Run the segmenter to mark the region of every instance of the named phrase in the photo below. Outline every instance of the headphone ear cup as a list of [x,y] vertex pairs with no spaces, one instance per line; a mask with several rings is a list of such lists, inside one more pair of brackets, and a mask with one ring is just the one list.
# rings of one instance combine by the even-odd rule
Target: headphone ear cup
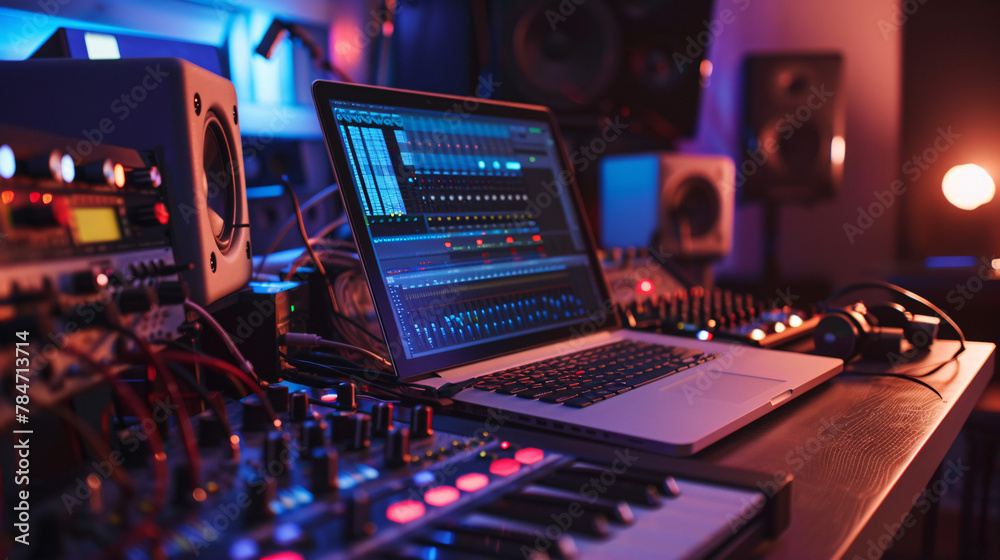
[[814,340],[815,350],[818,354],[841,359],[846,362],[855,356],[863,349],[871,327],[863,315],[854,311],[839,309],[833,309],[817,324],[814,333]]
[[868,308],[868,314],[871,315],[880,327],[887,327],[903,329],[909,338],[910,315],[908,311],[901,305],[897,303],[883,303]]

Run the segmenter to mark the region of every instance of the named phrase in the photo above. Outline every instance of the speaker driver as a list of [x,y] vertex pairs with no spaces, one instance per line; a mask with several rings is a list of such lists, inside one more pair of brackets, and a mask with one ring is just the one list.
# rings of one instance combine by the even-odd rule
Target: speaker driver
[[232,243],[236,212],[235,200],[236,194],[235,177],[233,171],[233,160],[227,139],[218,120],[213,116],[209,117],[206,123],[202,161],[204,174],[206,205],[212,232],[218,247],[224,254]]
[[687,179],[677,187],[673,204],[668,211],[667,223],[672,223],[679,228],[683,223],[686,230],[686,237],[702,237],[709,233],[717,224],[721,215],[721,201],[716,188],[709,180],[701,176],[695,176]]
[[621,50],[621,38],[617,26],[608,23],[615,20],[615,15],[603,2],[594,1],[576,6],[576,12],[564,19],[550,21],[546,14],[559,13],[560,2],[540,3],[526,9],[514,23],[512,35],[514,48],[511,73],[517,80],[519,89],[536,102],[558,109],[570,109],[594,103],[607,93],[617,76]]

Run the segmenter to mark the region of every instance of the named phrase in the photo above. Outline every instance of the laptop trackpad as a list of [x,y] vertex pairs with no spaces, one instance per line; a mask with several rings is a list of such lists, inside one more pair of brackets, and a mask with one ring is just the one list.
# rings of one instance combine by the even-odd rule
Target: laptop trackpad
[[675,384],[664,387],[660,391],[670,390],[679,392],[691,402],[698,400],[716,401],[734,404],[741,404],[776,386],[781,385],[783,381],[732,373],[714,372],[705,372]]

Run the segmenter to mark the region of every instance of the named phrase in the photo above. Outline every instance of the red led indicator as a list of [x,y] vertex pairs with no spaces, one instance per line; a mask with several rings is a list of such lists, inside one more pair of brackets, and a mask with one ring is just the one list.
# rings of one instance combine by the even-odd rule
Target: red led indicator
[[537,448],[525,448],[517,451],[515,454],[515,460],[522,464],[527,465],[535,464],[544,458],[544,451]]
[[283,551],[265,557],[261,557],[261,560],[304,560],[303,556],[297,553],[289,551]]
[[535,235],[533,235],[532,240],[536,242],[541,242],[541,236],[537,234]]
[[422,517],[425,513],[425,506],[420,502],[413,500],[407,500],[390,505],[387,509],[386,516],[389,520],[397,523],[404,524]]
[[483,244],[483,240],[479,239],[477,239],[476,242],[477,245],[481,245]]
[[0,199],[4,204],[9,204],[13,201],[14,197],[14,191],[3,191],[0,195]]
[[506,242],[509,243],[513,243],[514,240],[513,237],[508,236],[506,239]]
[[320,400],[324,402],[333,402],[337,400],[337,395],[334,393],[327,393],[329,394],[325,394],[321,395]]
[[160,202],[156,202],[154,206],[154,215],[159,223],[165,226],[169,221],[170,216],[169,211],[164,203]]
[[457,488],[466,492],[474,492],[487,486],[489,482],[489,478],[485,475],[480,473],[472,473],[459,477],[456,481]]
[[460,493],[456,488],[449,486],[440,486],[427,491],[424,496],[424,500],[430,505],[440,507],[450,504],[458,500]]
[[41,198],[41,197],[40,193],[36,192],[32,192],[29,196],[29,201],[32,203],[38,203]]
[[502,441],[500,445],[501,449],[505,450],[509,449],[510,445],[508,441]]
[[647,279],[643,279],[638,283],[637,288],[639,292],[646,294],[653,292],[654,287],[653,283]]
[[490,466],[489,471],[493,474],[506,477],[514,474],[519,471],[521,465],[517,460],[508,458],[501,458],[503,459],[498,459],[492,462]]
[[446,248],[450,248],[452,247],[452,243],[450,242],[445,242],[445,246]]

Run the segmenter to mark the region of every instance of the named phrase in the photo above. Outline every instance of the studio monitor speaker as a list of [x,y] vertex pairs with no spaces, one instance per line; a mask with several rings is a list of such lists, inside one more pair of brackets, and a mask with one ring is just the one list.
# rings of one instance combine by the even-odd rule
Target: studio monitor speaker
[[658,252],[672,254],[676,260],[702,261],[725,256],[731,250],[735,199],[735,164],[726,156],[693,155],[665,152],[608,155],[600,159],[600,216],[601,242],[604,247],[651,246]]
[[735,167],[733,161],[725,156],[705,156],[667,153],[660,156],[659,195],[659,240],[662,251],[671,253],[679,259],[703,260],[723,257],[730,252],[732,244],[735,197]]
[[783,203],[808,203],[831,198],[839,191],[846,147],[844,138],[845,98],[841,85],[842,57],[838,54],[761,54],[749,56],[744,64],[744,106],[741,138],[740,189],[745,200],[759,200]]
[[184,273],[193,300],[206,305],[247,285],[251,272],[251,251],[236,92],[230,81],[179,58],[151,58],[147,59],[97,60],[47,59],[0,63],[3,95],[0,121],[81,139],[64,150],[80,162],[98,145],[106,143],[153,153],[162,178],[161,187],[169,216],[166,234],[170,236],[177,264],[192,267]]

